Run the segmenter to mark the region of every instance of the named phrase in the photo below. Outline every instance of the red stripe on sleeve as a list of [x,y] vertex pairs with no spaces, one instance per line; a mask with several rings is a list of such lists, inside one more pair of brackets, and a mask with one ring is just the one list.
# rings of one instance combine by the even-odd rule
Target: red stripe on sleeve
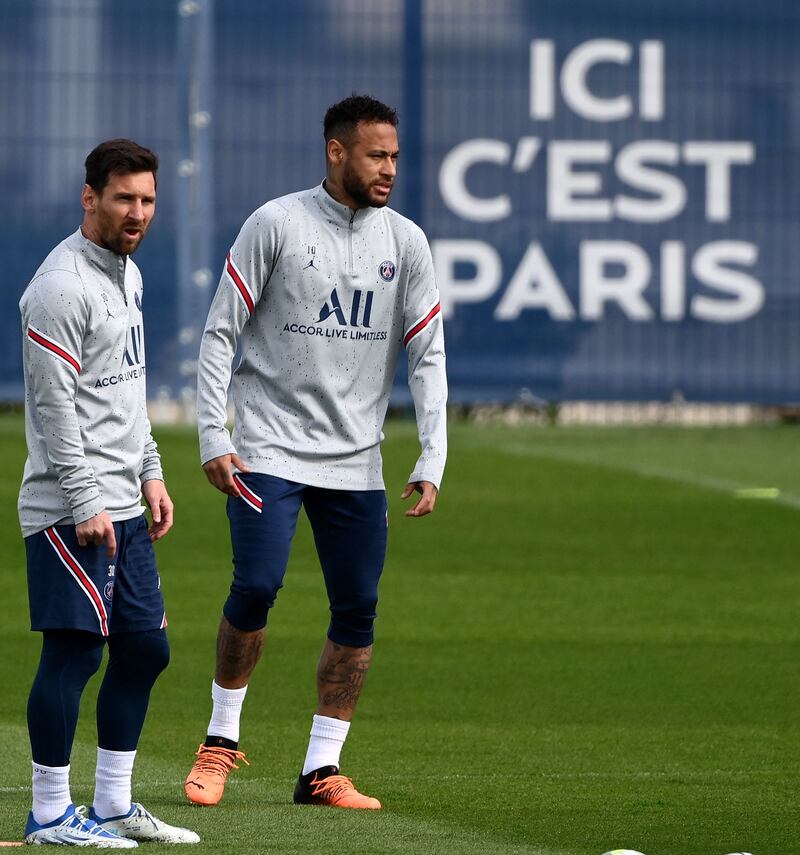
[[79,375],[81,372],[81,366],[74,357],[65,350],[30,327],[27,330],[28,337],[37,344],[53,353],[71,366]]
[[227,257],[227,264],[226,268],[229,275],[233,281],[246,305],[249,315],[252,315],[254,311],[254,302],[247,287],[233,265],[230,254],[230,252]]
[[437,303],[426,316],[413,326],[404,337],[404,346],[407,346],[411,339],[412,339],[428,325],[441,310],[440,303]]

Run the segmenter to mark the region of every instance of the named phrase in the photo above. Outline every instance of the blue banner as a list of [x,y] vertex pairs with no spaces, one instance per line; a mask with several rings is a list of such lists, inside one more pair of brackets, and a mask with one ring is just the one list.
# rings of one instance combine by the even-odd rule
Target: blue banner
[[[508,400],[525,392],[544,399],[685,399],[775,402],[800,399],[800,297],[794,143],[800,118],[793,92],[800,80],[796,46],[800,32],[798,10],[785,4],[671,2],[592,4],[533,3],[515,27],[503,27],[503,37],[477,29],[469,33],[440,18],[430,37],[448,43],[446,65],[432,49],[429,79],[459,83],[428,87],[432,161],[427,181],[437,188],[427,220],[444,300],[451,380],[456,398]],[[498,66],[487,57],[503,54]]]
[[8,0],[0,11],[0,110],[0,180],[6,204],[0,214],[0,241],[6,278],[0,297],[0,398],[20,398],[21,386],[17,300],[44,255],[79,224],[83,158],[98,140],[129,135],[160,154],[158,215],[137,260],[144,273],[150,395],[184,395],[192,376],[187,300],[207,300],[229,247],[245,217],[265,200],[311,186],[323,177],[322,117],[327,106],[353,91],[367,91],[400,108],[401,171],[391,204],[423,225],[431,243],[443,301],[452,399],[461,402],[582,399],[747,401],[776,404],[800,401],[800,244],[797,141],[800,134],[800,6],[788,0],[611,0],[600,5],[592,0],[376,0],[371,4],[241,2],[214,5],[213,55],[193,57],[199,68],[213,62],[211,107],[201,111],[213,170],[213,256],[186,286],[177,283],[176,260],[190,198],[177,189],[190,171],[176,57],[180,14],[190,14],[194,4],[144,0],[130,8],[98,1]]

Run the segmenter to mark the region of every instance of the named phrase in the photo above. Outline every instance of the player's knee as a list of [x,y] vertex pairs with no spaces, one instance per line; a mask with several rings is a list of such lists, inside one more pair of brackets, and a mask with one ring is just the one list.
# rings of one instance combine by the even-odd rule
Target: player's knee
[[331,607],[331,621],[328,633],[328,637],[335,643],[353,647],[365,647],[371,645],[374,639],[374,622],[376,618],[377,598],[366,598],[343,607]]
[[86,683],[99,669],[102,663],[103,651],[103,646],[97,646],[83,653],[79,659],[71,666],[75,671],[79,672],[78,679]]
[[262,629],[267,623],[268,612],[274,604],[277,594],[278,588],[268,584],[253,584],[245,588],[233,585],[223,609],[223,614],[232,626],[241,631],[246,632]]
[[165,629],[160,629],[142,633],[143,651],[148,660],[151,672],[155,678],[168,667],[170,660],[170,648]]
[[170,658],[170,649],[165,629],[154,630],[113,635],[109,638],[110,668],[139,677],[146,674],[153,682],[168,665]]

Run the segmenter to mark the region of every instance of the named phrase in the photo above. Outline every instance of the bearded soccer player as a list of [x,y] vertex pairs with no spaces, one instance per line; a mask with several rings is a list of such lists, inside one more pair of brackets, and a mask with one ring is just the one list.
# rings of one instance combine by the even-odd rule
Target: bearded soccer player
[[[210,483],[227,495],[234,567],[232,583],[219,628],[210,724],[184,788],[190,801],[209,806],[221,800],[227,775],[245,755],[239,748],[240,713],[250,677],[262,653],[267,617],[282,584],[300,507],[304,507],[313,531],[332,613],[317,672],[317,702],[308,748],[294,792],[294,802],[376,810],[381,802],[359,792],[339,770],[340,756],[371,660],[378,585],[385,559],[388,519],[380,449],[383,425],[400,349],[407,350],[409,382],[415,405],[421,453],[401,497],[420,496],[406,516],[423,517],[434,510],[446,456],[446,375],[441,315],[430,250],[421,229],[386,206],[394,185],[398,154],[396,111],[371,97],[354,95],[328,109],[324,121],[327,169],[322,185],[265,203],[247,219],[230,252],[208,318],[200,350],[198,396],[201,460]],[[226,398],[237,346],[242,354],[231,385],[236,421],[232,438],[226,428]]]
[[[21,298],[28,454],[18,506],[26,548],[32,629],[43,632],[41,659],[28,701],[28,723],[33,759],[33,805],[25,830],[25,843],[107,848],[135,848],[138,840],[171,843],[197,843],[196,833],[168,825],[131,800],[131,772],[152,686],[170,659],[164,608],[152,544],[172,527],[173,510],[146,411],[141,274],[130,257],[142,241],[155,211],[157,156],[129,139],[104,141],[87,156],[81,227],[49,253]],[[94,800],[88,812],[72,803],[69,780],[71,751],[83,688],[98,668],[106,645],[110,656],[97,699],[98,746]],[[151,511],[152,524],[143,517],[142,494]]]

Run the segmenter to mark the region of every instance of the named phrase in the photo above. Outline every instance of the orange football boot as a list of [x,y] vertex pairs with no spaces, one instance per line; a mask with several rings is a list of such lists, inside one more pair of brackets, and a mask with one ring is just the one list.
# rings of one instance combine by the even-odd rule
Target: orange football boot
[[232,769],[238,769],[237,760],[243,761],[246,765],[250,765],[242,751],[201,744],[196,753],[197,758],[184,784],[184,790],[189,801],[195,804],[206,806],[216,805],[223,797],[225,784],[229,773]]
[[326,766],[311,772],[306,775],[300,775],[294,792],[294,803],[324,805],[343,808],[364,809],[381,809],[382,805],[379,800],[359,793],[355,788],[350,778],[339,774],[339,769],[335,766]]

